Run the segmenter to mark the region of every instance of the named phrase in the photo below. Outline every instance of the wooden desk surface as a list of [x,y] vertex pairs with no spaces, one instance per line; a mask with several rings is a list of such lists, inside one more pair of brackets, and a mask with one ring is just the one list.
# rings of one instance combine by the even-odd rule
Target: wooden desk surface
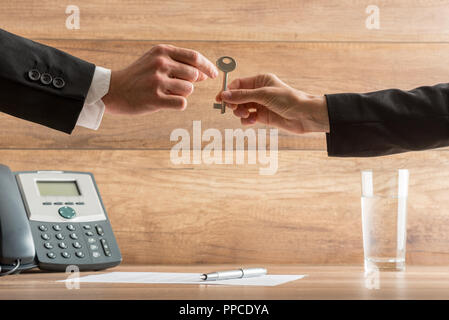
[[[64,283],[59,283],[54,281],[65,279],[65,273],[49,273],[36,271],[0,278],[0,299],[158,299],[314,299],[449,299],[449,267],[408,266],[406,272],[382,272],[378,277],[374,274],[365,277],[362,266],[332,266],[275,265],[266,266],[271,274],[308,274],[306,278],[275,287],[224,286],[216,285],[175,285],[80,283],[80,289],[67,290]],[[199,272],[234,267],[229,265],[157,266],[120,266],[107,271]],[[93,274],[90,271],[81,275]]]

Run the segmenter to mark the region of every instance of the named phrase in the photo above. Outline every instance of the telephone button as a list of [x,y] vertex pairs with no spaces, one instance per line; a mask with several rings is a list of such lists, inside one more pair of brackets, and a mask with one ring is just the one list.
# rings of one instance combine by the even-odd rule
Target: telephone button
[[64,238],[64,236],[60,233],[56,234],[55,237],[59,240],[63,240]]
[[66,249],[67,247],[67,245],[63,242],[61,242],[61,244],[60,242],[58,246],[62,249]]
[[44,242],[44,247],[47,249],[52,249],[53,247],[51,243],[47,242],[45,244]]
[[84,258],[85,255],[84,254],[82,251],[79,251],[74,254],[79,258]]
[[74,240],[77,240],[78,239],[78,235],[77,237],[76,233],[72,233],[71,235],[70,233],[70,238]]
[[56,255],[52,252],[48,252],[47,254],[47,258],[48,257],[51,259],[55,259],[56,257]]
[[41,238],[44,240],[49,240],[50,238],[51,237],[47,234],[45,233],[41,235]]
[[103,249],[104,252],[106,256],[111,256],[111,252],[109,248],[109,246],[106,240],[105,239],[101,239],[100,241],[102,245]]
[[52,205],[52,203],[50,202],[44,202],[41,204],[46,205]]
[[53,225],[53,229],[56,231],[60,231],[61,229],[62,228],[58,225]]
[[76,202],[76,205],[83,205],[86,203],[82,202]]
[[41,225],[38,227],[40,231],[47,231],[48,229],[45,225]]
[[71,224],[69,224],[68,226],[67,224],[67,229],[70,231],[75,231],[75,227]]
[[63,257],[67,259],[71,257],[70,253],[66,252],[62,252],[61,255]]
[[82,246],[79,242],[75,242],[71,245],[73,245],[73,247],[78,249],[82,247]]
[[91,226],[89,225],[83,225],[83,228],[86,230],[90,230],[91,228]]
[[103,236],[104,234],[104,232],[101,226],[97,226],[95,227],[99,236]]
[[88,230],[85,234],[87,235],[85,236],[93,236],[94,235],[93,232],[89,231]]
[[87,243],[95,243],[96,241],[96,239],[91,237],[90,238],[89,237],[87,241],[89,242]]
[[100,253],[96,251],[94,251],[93,253],[92,251],[92,255],[95,259],[96,258],[100,257]]
[[68,205],[72,205],[75,203],[71,202],[66,202],[63,204]]
[[52,204],[57,205],[61,205],[64,203],[60,202],[55,202]]
[[58,209],[58,213],[64,218],[69,219],[73,218],[76,214],[75,210],[72,208],[68,206],[63,206]]
[[90,247],[91,250],[97,250],[98,248],[98,246],[93,244],[91,244]]

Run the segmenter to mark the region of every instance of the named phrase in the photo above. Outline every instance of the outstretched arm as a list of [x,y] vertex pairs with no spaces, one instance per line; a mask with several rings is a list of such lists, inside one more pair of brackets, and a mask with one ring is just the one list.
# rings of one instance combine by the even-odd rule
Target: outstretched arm
[[110,70],[96,66],[59,50],[15,35],[0,29],[0,111],[30,121],[70,134],[77,124],[94,129],[98,128],[104,111],[115,114],[141,114],[154,112],[163,109],[184,110],[188,104],[186,98],[193,92],[194,83],[210,77],[214,78],[219,74],[215,66],[201,54],[193,50],[180,48],[170,45],[156,45],[139,59],[123,70]]
[[449,146],[449,84],[422,87],[409,91],[392,89],[362,94],[353,93],[329,94],[324,96],[310,95],[286,85],[274,75],[269,74],[234,80],[229,86],[229,91],[219,93],[217,100],[227,102],[245,126],[258,122],[275,126],[294,133],[321,132],[326,133],[328,155],[343,157],[362,157],[379,156],[402,152],[428,149]]

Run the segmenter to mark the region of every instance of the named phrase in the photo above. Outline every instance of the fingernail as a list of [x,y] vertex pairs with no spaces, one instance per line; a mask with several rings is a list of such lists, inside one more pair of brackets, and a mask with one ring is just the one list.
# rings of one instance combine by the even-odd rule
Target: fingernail
[[223,91],[221,95],[223,99],[230,99],[231,97],[231,92],[227,91]]
[[215,69],[214,68],[213,73],[214,78],[216,78],[218,75],[218,71],[219,70]]

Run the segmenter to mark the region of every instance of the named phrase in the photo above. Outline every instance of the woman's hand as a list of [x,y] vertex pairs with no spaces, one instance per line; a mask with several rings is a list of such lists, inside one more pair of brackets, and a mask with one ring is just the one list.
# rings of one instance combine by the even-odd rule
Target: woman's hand
[[215,99],[220,102],[223,101],[231,108],[236,116],[241,118],[242,125],[250,125],[259,122],[268,125],[274,126],[298,134],[310,132],[329,132],[329,123],[326,99],[324,96],[319,96],[311,95],[295,89],[282,82],[275,74],[264,74],[246,78],[235,79],[228,87],[228,91],[220,92]]

